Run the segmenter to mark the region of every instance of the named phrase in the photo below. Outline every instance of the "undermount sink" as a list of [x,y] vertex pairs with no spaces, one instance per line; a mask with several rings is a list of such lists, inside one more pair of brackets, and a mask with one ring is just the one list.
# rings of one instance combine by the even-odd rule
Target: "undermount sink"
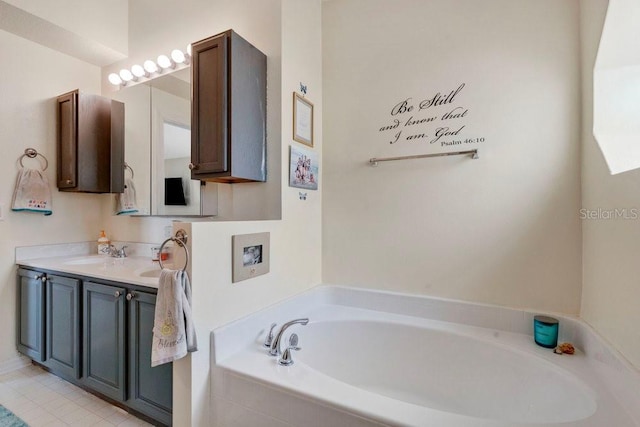
[[160,269],[156,268],[157,269],[147,270],[138,273],[138,276],[148,278],[159,278],[161,271]]
[[100,264],[108,262],[106,261],[108,260],[104,257],[100,256],[96,256],[94,257],[90,257],[75,259],[63,262],[65,263],[63,264],[72,265],[83,265]]

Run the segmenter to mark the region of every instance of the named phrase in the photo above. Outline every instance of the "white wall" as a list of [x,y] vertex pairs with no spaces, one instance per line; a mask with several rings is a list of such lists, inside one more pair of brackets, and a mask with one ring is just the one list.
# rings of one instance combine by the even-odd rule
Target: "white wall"
[[[602,29],[608,3],[604,0],[581,0],[583,91],[582,192],[584,209],[594,212],[597,218],[583,221],[583,287],[581,316],[627,357],[636,367],[640,368],[640,335],[638,328],[640,317],[638,306],[640,299],[640,286],[638,282],[640,267],[638,260],[640,253],[640,218],[634,216],[634,212],[640,215],[640,171],[636,170],[616,175],[610,175],[604,158],[593,136],[593,95],[592,78],[598,42]],[[616,210],[626,217],[613,218]],[[606,214],[613,210],[614,215]]]
[[110,0],[106,2],[102,0],[58,0],[54,1],[38,0],[5,0],[6,2],[27,12],[68,30],[86,39],[95,41],[113,50],[126,55],[128,50],[128,0]]
[[[15,347],[16,285],[14,248],[18,246],[37,245],[51,243],[97,240],[102,217],[102,205],[108,196],[57,192],[56,184],[56,96],[77,88],[88,93],[100,93],[100,68],[88,64],[0,30],[0,52],[12,60],[4,61],[0,89],[0,148],[2,152],[0,159],[0,202],[4,219],[0,223],[0,325],[0,365],[18,356]],[[48,159],[49,167],[46,172],[52,190],[53,204],[53,215],[48,217],[38,214],[10,212],[12,194],[18,169],[17,161],[27,147],[34,147]],[[38,167],[36,162],[26,158],[25,167]]]
[[[335,0],[323,3],[323,58],[325,114],[323,229],[323,282],[377,288],[577,314],[579,310],[581,287],[580,164],[579,128],[580,124],[579,10],[577,1],[531,0],[399,0],[392,3],[382,0]],[[368,158],[452,151],[479,148],[480,160],[463,157],[439,158],[383,163],[374,169],[367,164]],[[482,138],[485,142],[447,146],[429,142],[440,125],[457,129],[464,125],[459,137],[442,138],[449,141]],[[432,98],[438,91],[446,95],[464,83],[453,103],[418,111],[418,101]],[[409,97],[416,107],[413,112],[391,116],[392,106]],[[390,144],[396,131],[379,131],[398,117],[403,134],[399,143]],[[444,121],[439,118],[455,106],[468,111],[465,117]],[[403,127],[411,115],[415,119],[436,116],[435,122]],[[412,142],[401,139],[424,132],[430,137]]]
[[[192,354],[189,361],[178,362],[179,373],[189,372],[192,397],[191,413],[188,418],[181,414],[174,417],[183,425],[205,426],[220,421],[207,418],[211,409],[208,372],[210,368],[209,334],[214,328],[316,285],[321,281],[321,181],[319,191],[308,191],[307,201],[300,200],[297,189],[288,187],[288,146],[294,143],[291,134],[292,106],[291,99],[293,91],[298,90],[300,80],[309,86],[308,98],[315,103],[315,119],[317,124],[314,149],[320,156],[322,148],[322,101],[320,0],[284,0],[272,2],[271,7],[276,8],[279,16],[281,2],[282,20],[270,37],[270,41],[281,43],[282,83],[278,97],[282,99],[281,113],[269,109],[269,113],[277,116],[282,129],[282,135],[269,134],[269,143],[281,145],[281,179],[278,184],[282,189],[282,220],[255,222],[203,222],[191,224],[193,261],[192,268],[194,311],[200,345],[198,352]],[[253,279],[233,284],[231,280],[231,240],[233,235],[270,231],[271,264],[270,273]],[[224,396],[216,396],[218,402],[224,400]],[[177,387],[185,386],[181,380]]]

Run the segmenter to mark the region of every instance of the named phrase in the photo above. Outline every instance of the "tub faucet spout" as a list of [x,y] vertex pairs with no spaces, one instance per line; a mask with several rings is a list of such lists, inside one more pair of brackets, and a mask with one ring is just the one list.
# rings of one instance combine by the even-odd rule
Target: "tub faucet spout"
[[297,324],[306,325],[308,324],[309,320],[308,318],[301,318],[299,319],[295,319],[283,324],[276,336],[271,343],[269,354],[272,356],[280,356],[282,353],[280,343],[285,331],[290,327]]

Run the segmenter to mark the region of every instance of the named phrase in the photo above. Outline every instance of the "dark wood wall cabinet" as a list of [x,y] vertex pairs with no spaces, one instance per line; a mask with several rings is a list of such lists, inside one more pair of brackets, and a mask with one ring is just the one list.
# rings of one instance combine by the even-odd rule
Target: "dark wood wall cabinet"
[[75,90],[57,97],[57,141],[58,145],[57,166],[57,186],[60,191],[98,193],[122,193],[124,189],[124,104],[120,102],[96,95],[85,94]]
[[192,161],[190,166],[192,179],[226,183],[266,181],[266,82],[267,60],[265,55],[232,30],[222,33],[192,44],[192,64],[191,68],[192,94]]
[[55,374],[73,383],[105,397],[125,408],[147,417],[158,425],[172,425],[172,363],[151,367],[152,335],[156,300],[155,290],[128,284],[95,280],[91,278],[63,275],[53,272],[19,268],[17,273],[18,291],[17,347],[19,351]]

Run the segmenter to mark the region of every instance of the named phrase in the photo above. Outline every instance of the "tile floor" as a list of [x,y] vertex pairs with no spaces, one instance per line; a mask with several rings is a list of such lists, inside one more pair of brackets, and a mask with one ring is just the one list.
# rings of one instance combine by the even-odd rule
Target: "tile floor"
[[94,426],[105,427],[118,426],[122,427],[133,426],[147,426],[151,425],[120,409],[55,376],[36,366],[31,365],[21,369],[0,375],[0,403],[22,419],[31,427]]

